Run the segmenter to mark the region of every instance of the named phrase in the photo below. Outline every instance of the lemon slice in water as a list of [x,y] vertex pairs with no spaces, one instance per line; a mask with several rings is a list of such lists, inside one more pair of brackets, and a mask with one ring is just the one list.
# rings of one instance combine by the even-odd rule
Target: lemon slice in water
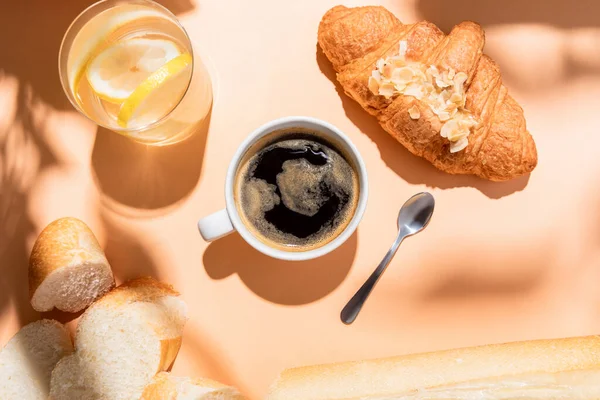
[[119,126],[133,128],[142,126],[153,122],[165,115],[177,105],[187,88],[191,74],[192,56],[188,53],[183,53],[169,61],[146,78],[131,94],[123,103],[118,114],[117,119]]
[[86,76],[93,91],[102,99],[109,102],[119,104],[129,98],[132,94],[149,76],[172,60],[181,55],[181,50],[170,40],[137,38],[116,43],[101,52],[89,62],[86,71]]

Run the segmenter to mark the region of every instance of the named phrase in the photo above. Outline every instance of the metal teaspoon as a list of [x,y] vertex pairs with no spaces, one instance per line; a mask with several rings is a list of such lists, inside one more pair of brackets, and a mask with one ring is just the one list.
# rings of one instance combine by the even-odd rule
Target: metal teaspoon
[[356,319],[364,303],[385,270],[396,253],[400,245],[405,238],[413,235],[421,231],[428,225],[434,210],[435,202],[433,197],[430,193],[425,192],[414,195],[406,201],[400,210],[397,221],[399,232],[397,237],[394,243],[381,262],[372,274],[350,300],[343,309],[341,313],[341,319],[344,324],[351,324]]

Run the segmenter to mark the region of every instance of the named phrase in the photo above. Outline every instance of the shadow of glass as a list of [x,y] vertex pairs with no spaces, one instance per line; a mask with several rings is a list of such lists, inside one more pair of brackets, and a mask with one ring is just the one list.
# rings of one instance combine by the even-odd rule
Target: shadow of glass
[[271,302],[284,305],[299,305],[311,303],[324,297],[337,288],[346,277],[354,261],[357,245],[357,233],[353,234],[344,244],[334,251],[322,257],[312,260],[296,262],[279,260],[267,256],[257,251],[243,240],[239,234],[235,233],[210,244],[203,255],[203,264],[208,275],[213,279],[223,279],[236,273],[249,289],[262,298]]
[[370,115],[356,102],[345,94],[337,80],[335,72],[331,64],[317,44],[316,59],[322,73],[333,82],[342,102],[346,115],[357,127],[360,131],[368,135],[378,146],[381,156],[386,165],[407,182],[413,184],[424,184],[429,187],[445,189],[459,187],[474,187],[489,198],[497,199],[522,190],[526,187],[529,180],[529,174],[507,182],[492,182],[473,176],[448,174],[437,169],[427,161],[410,153],[407,149],[381,128],[376,118]]
[[192,192],[198,182],[200,176],[210,120],[210,113],[198,126],[190,137],[176,144],[158,147],[141,144],[103,128],[99,127],[92,155],[92,164],[96,182],[102,194],[102,201],[108,208],[121,214],[138,217],[166,214],[174,208]]

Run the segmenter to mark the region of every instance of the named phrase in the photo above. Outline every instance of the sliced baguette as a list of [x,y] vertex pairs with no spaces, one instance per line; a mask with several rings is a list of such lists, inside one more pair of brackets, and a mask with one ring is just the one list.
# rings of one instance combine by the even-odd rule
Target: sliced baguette
[[374,360],[297,368],[284,371],[271,388],[267,400],[318,400],[391,399],[400,400],[423,399],[574,399],[595,400],[600,399],[600,336],[522,342],[460,349]]
[[155,374],[170,367],[179,351],[183,329],[187,319],[187,307],[177,292],[168,285],[160,283],[150,278],[141,278],[126,283],[110,292],[88,308],[82,316],[77,328],[74,354],[61,360],[52,373],[50,398],[54,400],[120,400],[139,399],[144,389],[151,381]]
[[77,312],[84,309],[95,300],[110,290],[114,285],[114,278],[109,264],[96,238],[87,225],[78,219],[69,217],[59,219],[49,224],[41,233],[34,244],[29,263],[29,287],[31,303],[34,309],[41,312],[50,311],[55,307],[60,310],[70,312]]
[[178,377],[166,372],[161,372],[155,376],[151,384],[146,387],[140,400],[245,400],[245,398],[234,388],[206,378],[198,378]]
[[0,352],[0,399],[7,400],[47,400],[49,392],[51,371],[59,360],[73,351],[70,335],[63,325],[53,320],[40,320],[27,325],[17,332]]

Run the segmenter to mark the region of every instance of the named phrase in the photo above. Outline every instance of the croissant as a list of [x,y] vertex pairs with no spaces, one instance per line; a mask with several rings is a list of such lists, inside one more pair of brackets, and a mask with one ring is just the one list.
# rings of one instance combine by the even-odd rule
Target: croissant
[[413,24],[403,24],[385,8],[377,6],[351,8],[336,6],[324,15],[319,26],[318,35],[319,45],[337,72],[337,78],[346,93],[377,119],[382,127],[412,153],[426,159],[439,169],[452,174],[471,174],[494,181],[505,181],[531,172],[537,164],[537,151],[532,137],[527,130],[522,108],[508,93],[502,82],[499,69],[495,62],[482,52],[485,40],[483,29],[474,22],[461,22],[447,36],[432,23],[424,21]]

